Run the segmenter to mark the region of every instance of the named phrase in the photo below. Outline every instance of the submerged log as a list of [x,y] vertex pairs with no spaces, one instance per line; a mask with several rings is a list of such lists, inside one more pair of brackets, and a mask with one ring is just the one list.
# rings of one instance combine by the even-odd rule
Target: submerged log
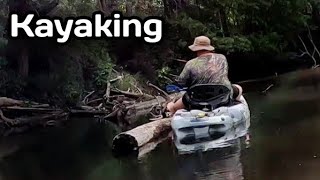
[[66,120],[67,119],[69,114],[65,112],[61,111],[56,112],[51,114],[48,114],[36,116],[21,118],[16,118],[15,121],[15,125],[18,126],[29,125],[34,124],[32,125],[39,124],[44,124],[42,123],[49,125],[50,121],[52,122],[57,120],[58,121]]
[[166,118],[159,120],[150,122],[146,124],[144,124],[126,132],[121,133],[116,136],[113,140],[112,151],[118,156],[123,156],[135,154],[139,154],[139,149],[151,142],[156,140],[160,138],[165,134],[171,130],[171,119],[173,118]]
[[144,158],[147,154],[154,150],[158,145],[165,141],[172,136],[172,133],[165,133],[166,135],[161,136],[161,137],[146,144],[139,148],[139,153],[137,154],[137,158],[140,159]]

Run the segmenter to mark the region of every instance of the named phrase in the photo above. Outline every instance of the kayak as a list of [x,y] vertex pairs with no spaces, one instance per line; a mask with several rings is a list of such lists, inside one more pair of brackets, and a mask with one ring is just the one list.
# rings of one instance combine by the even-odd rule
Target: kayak
[[226,105],[222,105],[209,110],[200,108],[196,109],[180,109],[174,114],[171,123],[173,134],[173,141],[180,154],[191,153],[195,151],[207,151],[211,149],[232,146],[233,142],[239,138],[245,136],[248,132],[250,125],[250,112],[248,104],[245,98],[242,95],[239,100]]

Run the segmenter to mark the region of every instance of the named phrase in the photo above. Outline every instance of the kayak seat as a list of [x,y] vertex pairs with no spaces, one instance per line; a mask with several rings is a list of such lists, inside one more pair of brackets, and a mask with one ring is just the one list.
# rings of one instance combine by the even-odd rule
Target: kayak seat
[[231,92],[229,88],[223,85],[211,84],[199,84],[191,87],[187,90],[185,95],[189,106],[188,105],[188,110],[195,109],[203,110],[205,108],[209,110],[212,110],[222,106],[226,106],[230,105],[232,101],[231,100],[230,96]]

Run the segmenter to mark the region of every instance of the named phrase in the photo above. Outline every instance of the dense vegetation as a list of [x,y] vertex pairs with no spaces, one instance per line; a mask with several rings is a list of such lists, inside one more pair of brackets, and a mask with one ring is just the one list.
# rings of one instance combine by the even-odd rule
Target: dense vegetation
[[[131,84],[132,79],[138,79],[143,82],[148,80],[162,85],[169,82],[172,77],[180,71],[183,66],[177,59],[189,59],[193,56],[187,48],[195,36],[206,35],[210,37],[218,52],[225,53],[229,58],[234,57],[235,61],[241,62],[254,55],[259,55],[256,61],[259,65],[258,59],[263,56],[268,58],[283,55],[285,60],[305,58],[308,65],[314,66],[319,63],[320,54],[316,47],[319,47],[320,2],[313,0],[273,0],[269,1],[261,0],[219,0],[215,1],[207,0],[129,0],[95,0],[45,0],[41,1],[29,0],[0,0],[0,96],[23,97],[47,101],[48,99],[53,100],[54,104],[73,104],[82,99],[86,92],[95,89],[105,89],[109,79],[114,77],[114,71],[124,71],[126,76],[119,84],[125,91]],[[7,38],[6,34],[7,20],[9,12],[15,11],[23,14],[31,10],[41,15],[58,16],[64,17],[86,15],[90,16],[92,12],[99,10],[108,15],[114,10],[120,10],[127,16],[136,15],[142,17],[153,15],[165,17],[165,32],[162,43],[154,45],[147,45],[143,41],[131,40],[73,40],[68,44],[61,46],[50,40],[33,40],[29,39],[13,40]],[[249,65],[255,67],[255,61]]]

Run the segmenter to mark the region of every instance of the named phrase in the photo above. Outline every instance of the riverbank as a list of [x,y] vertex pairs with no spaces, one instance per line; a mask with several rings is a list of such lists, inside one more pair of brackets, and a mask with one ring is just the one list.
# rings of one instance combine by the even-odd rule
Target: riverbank
[[[279,109],[274,107],[278,99],[274,99],[273,103],[265,104],[261,103],[268,101],[268,97],[257,93],[252,93],[246,97],[251,106],[252,118],[252,124],[250,131],[252,135],[250,148],[239,147],[215,150],[201,154],[194,154],[180,157],[176,152],[170,138],[157,145],[155,149],[138,160],[134,158],[128,158],[116,159],[111,153],[113,137],[120,132],[107,125],[96,124],[90,119],[73,118],[67,127],[47,129],[18,136],[2,138],[0,143],[1,157],[0,165],[1,167],[0,176],[4,178],[26,179],[30,177],[40,177],[37,179],[83,179],[98,180],[102,179],[131,180],[135,177],[140,180],[159,179],[168,179],[173,178],[179,180],[191,178],[225,178],[236,177],[243,179],[260,180],[262,176],[268,179],[287,179],[298,180],[307,176],[312,177],[318,177],[319,157],[320,146],[316,143],[320,137],[319,130],[319,111],[314,111],[307,114],[301,114],[301,112],[308,111],[315,105],[319,105],[319,101],[312,104],[305,102],[305,106],[300,106],[299,112],[291,109]],[[286,124],[281,123],[281,120],[288,120]],[[164,168],[163,161],[168,165]],[[281,93],[286,94],[286,90]]]

